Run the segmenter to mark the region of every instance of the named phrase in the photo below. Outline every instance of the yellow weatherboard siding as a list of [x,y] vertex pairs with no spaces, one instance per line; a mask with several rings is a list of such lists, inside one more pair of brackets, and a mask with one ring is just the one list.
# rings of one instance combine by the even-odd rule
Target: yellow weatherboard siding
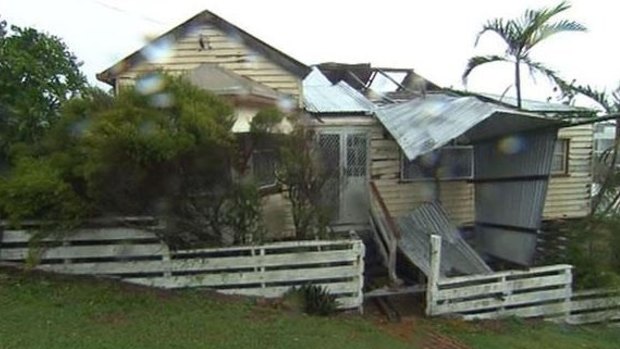
[[[298,98],[301,91],[301,81],[298,77],[271,61],[263,55],[254,51],[239,39],[222,31],[209,23],[205,23],[196,27],[174,41],[168,42],[164,39],[153,43],[143,49],[149,59],[145,58],[117,76],[117,87],[131,84],[139,75],[159,69],[163,70],[172,74],[179,74],[193,69],[204,63],[214,64],[269,87],[278,91]],[[200,46],[199,41],[201,36],[205,45],[204,50]]]
[[[435,190],[433,181],[413,181],[405,182],[400,179],[401,154],[397,143],[384,135],[382,127],[375,127],[371,135],[370,153],[371,157],[371,176],[384,200],[389,211],[395,217],[403,215],[414,209],[423,202],[432,200]],[[474,221],[474,189],[473,184],[463,181],[442,181],[440,185],[440,198],[449,215],[455,223],[460,224],[470,223]]]
[[[590,190],[592,179],[591,171],[592,131],[592,125],[584,125],[559,130],[559,137],[569,139],[569,155],[568,174],[563,176],[552,176],[549,185],[543,219],[574,218],[586,216],[590,211]],[[373,129],[370,148],[371,160],[370,169],[372,178],[376,184],[391,214],[395,217],[405,214],[414,209],[423,202],[433,200],[434,190],[434,181],[402,181],[400,177],[401,155],[397,143],[385,136],[382,128],[378,126]],[[454,222],[458,224],[466,224],[471,223],[475,220],[474,185],[462,180],[455,181],[440,181],[440,199]]]
[[571,218],[586,216],[590,211],[591,196],[592,168],[593,126],[590,124],[561,129],[558,136],[560,138],[565,138],[569,139],[568,163],[568,173],[564,176],[552,176],[548,187],[547,198],[544,210],[544,219]]

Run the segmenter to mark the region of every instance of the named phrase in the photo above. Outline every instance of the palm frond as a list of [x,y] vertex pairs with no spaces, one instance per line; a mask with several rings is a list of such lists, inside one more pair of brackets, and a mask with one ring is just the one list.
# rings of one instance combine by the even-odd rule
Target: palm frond
[[515,46],[518,42],[519,36],[515,26],[514,22],[510,20],[505,20],[502,18],[497,18],[490,20],[486,23],[478,34],[477,34],[474,46],[477,46],[481,36],[487,32],[492,32],[497,34],[507,45],[509,49]]
[[463,74],[462,77],[463,83],[466,84],[467,78],[472,71],[479,66],[485,64],[495,62],[513,62],[508,58],[503,56],[493,55],[488,55],[484,56],[475,56],[469,59]]
[[532,36],[527,44],[528,48],[531,48],[540,42],[553,35],[564,32],[582,32],[587,31],[587,28],[583,25],[575,21],[565,20],[561,20],[551,24],[546,24],[541,26]]
[[554,7],[550,8],[543,8],[535,10],[528,9],[521,18],[515,22],[521,31],[521,40],[520,44],[522,53],[526,54],[534,46],[545,38],[562,31],[581,31],[585,30],[585,26],[573,21],[564,20],[551,24],[547,24],[552,18],[565,11],[572,6],[568,3],[564,1]]
[[[558,76],[557,72],[549,68],[544,67],[541,63],[533,62],[528,59],[526,63],[530,69],[534,69],[546,75],[551,81],[557,85],[565,98],[567,97],[570,99],[577,95],[585,96],[599,105],[606,113],[610,114],[617,111],[616,101],[611,101],[606,91],[601,91],[589,85],[576,85],[574,80],[570,83]],[[614,92],[611,97],[616,98]]]
[[561,87],[567,82],[561,78],[557,72],[553,69],[546,66],[542,63],[531,60],[528,56],[522,58],[522,62],[527,66],[530,71],[532,75],[536,72],[540,73],[547,78],[553,83]]
[[571,86],[573,91],[577,93],[590,99],[599,105],[606,113],[610,114],[615,111],[614,104],[612,101],[610,101],[606,92],[607,91],[600,91],[589,85],[579,85],[575,86]]

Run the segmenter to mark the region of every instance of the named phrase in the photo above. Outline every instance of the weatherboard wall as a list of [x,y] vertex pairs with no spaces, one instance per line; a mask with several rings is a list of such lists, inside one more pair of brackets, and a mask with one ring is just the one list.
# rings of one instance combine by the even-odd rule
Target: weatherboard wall
[[[370,157],[371,161],[370,168],[371,178],[376,185],[389,211],[395,218],[406,214],[424,202],[433,200],[435,193],[435,183],[431,181],[401,181],[401,152],[396,142],[386,133],[382,127],[377,125],[372,129],[370,145]],[[440,198],[446,210],[454,223],[463,225],[474,221],[474,189],[473,184],[466,181],[442,181],[439,186]]]
[[[240,39],[228,34],[208,23],[205,23],[194,28],[177,39],[168,41],[164,39],[151,44],[142,50],[144,59],[119,75],[117,82],[117,87],[131,84],[139,75],[160,69],[173,74],[179,74],[195,68],[204,63],[214,64],[228,70],[296,98],[301,94],[301,82],[298,77],[249,47]],[[205,46],[204,50],[198,43],[202,35]]]
[[592,125],[582,125],[568,128],[560,129],[558,137],[560,139],[564,138],[569,140],[568,163],[568,170],[566,175],[553,175],[550,180],[547,194],[547,198],[543,215],[544,219],[573,218],[583,217],[590,213],[591,203],[592,167],[593,133],[593,129]]
[[[575,127],[561,129],[558,138],[569,138],[569,148],[568,171],[567,175],[556,175],[552,176],[549,183],[543,217],[546,220],[561,218],[576,218],[586,216],[590,210],[590,191],[592,179],[591,167],[592,149],[592,125],[583,125]],[[377,125],[372,129],[370,145],[370,170],[371,176],[392,215],[396,217],[406,214],[424,202],[433,200],[435,193],[435,185],[433,181],[403,181],[400,174],[401,166],[401,152],[396,142],[384,130],[381,126]],[[469,224],[473,222],[475,214],[474,201],[474,184],[464,180],[440,181],[439,189],[441,202],[455,224]]]

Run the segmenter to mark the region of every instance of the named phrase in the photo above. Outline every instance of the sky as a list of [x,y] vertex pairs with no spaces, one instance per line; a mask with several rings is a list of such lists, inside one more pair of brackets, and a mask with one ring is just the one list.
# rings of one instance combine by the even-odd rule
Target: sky
[[[461,76],[469,57],[481,54],[502,54],[506,48],[495,34],[485,34],[475,48],[474,44],[476,35],[486,21],[496,17],[513,18],[521,15],[525,9],[556,5],[559,1],[533,0],[512,1],[500,0],[433,0],[429,1],[409,0],[355,1],[343,0],[281,1],[201,0],[150,1],[145,0],[4,0],[0,4],[0,17],[12,25],[29,26],[61,37],[84,64],[83,69],[91,83],[96,83],[95,75],[144,45],[152,38],[174,27],[204,9],[208,9],[273,46],[307,64],[314,64],[328,61],[350,63],[371,63],[376,66],[410,68],[440,86],[500,94],[513,83],[513,67],[498,62],[477,69],[470,76],[466,87],[462,85]],[[534,49],[532,57],[555,69],[566,79],[608,90],[614,89],[620,82],[620,54],[616,42],[620,27],[617,15],[620,11],[620,2],[603,0],[572,0],[572,8],[559,17],[578,21],[587,26],[588,33],[560,33]],[[542,75],[532,79],[526,70],[522,89],[524,98],[543,100],[554,96],[552,87]]]

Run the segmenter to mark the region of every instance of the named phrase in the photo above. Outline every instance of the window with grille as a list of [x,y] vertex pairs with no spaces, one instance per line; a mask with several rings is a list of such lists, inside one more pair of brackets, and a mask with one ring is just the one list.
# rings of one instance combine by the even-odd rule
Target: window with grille
[[276,153],[274,150],[269,149],[267,150],[258,150],[253,152],[251,165],[252,167],[252,174],[255,181],[259,188],[272,186],[277,184],[276,172],[278,161]]
[[447,180],[469,179],[473,178],[473,146],[446,146],[437,150],[419,157],[412,161],[407,160],[404,156],[402,157],[401,176],[401,180],[428,180],[436,178]]
[[555,145],[553,155],[552,165],[551,170],[551,174],[568,174],[568,161],[569,143],[569,139],[557,139]]

